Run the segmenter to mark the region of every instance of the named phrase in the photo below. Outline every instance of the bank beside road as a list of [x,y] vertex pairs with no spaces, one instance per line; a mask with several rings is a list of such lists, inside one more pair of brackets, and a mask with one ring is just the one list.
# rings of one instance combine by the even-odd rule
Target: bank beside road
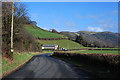
[[120,67],[119,69],[120,65],[120,55],[118,54],[108,54],[92,53],[78,53],[66,51],[56,51],[52,56],[56,58],[61,59],[68,62],[73,64],[77,66],[81,69],[89,73],[101,78],[115,78],[119,76],[120,72]]
[[39,54],[43,54],[39,52],[34,53],[32,52],[29,53],[27,52],[20,53],[16,52],[14,52],[13,56],[13,60],[9,60],[8,58],[3,57],[2,60],[2,67],[1,74],[2,72],[2,77],[6,77],[7,76],[21,67],[29,61],[33,56]]

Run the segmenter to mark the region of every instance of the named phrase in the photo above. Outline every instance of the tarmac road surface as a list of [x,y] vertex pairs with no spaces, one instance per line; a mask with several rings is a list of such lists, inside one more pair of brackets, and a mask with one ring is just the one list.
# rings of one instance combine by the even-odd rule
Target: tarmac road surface
[[6,77],[7,78],[13,78],[12,80],[16,78],[26,79],[27,78],[89,78],[89,76],[85,73],[78,69],[72,65],[61,60],[56,59],[49,56],[50,54],[51,53],[47,53],[43,54],[34,56],[31,60],[18,70]]

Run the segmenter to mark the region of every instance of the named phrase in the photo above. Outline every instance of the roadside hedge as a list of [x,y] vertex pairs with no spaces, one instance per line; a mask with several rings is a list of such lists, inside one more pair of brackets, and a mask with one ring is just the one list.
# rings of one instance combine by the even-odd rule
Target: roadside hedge
[[72,53],[68,52],[58,51],[59,52],[54,52],[54,54],[52,55],[59,57],[68,58],[69,60],[73,60],[73,59],[77,61],[79,61],[83,63],[92,65],[101,67],[101,66],[106,68],[112,73],[119,76],[120,72],[120,55],[116,54],[98,54],[84,53]]

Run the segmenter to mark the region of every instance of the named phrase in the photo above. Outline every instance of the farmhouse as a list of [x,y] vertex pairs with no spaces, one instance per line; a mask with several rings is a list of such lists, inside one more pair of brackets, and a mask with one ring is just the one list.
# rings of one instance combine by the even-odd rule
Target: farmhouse
[[44,45],[43,44],[42,49],[54,50],[57,50],[58,49],[58,45]]

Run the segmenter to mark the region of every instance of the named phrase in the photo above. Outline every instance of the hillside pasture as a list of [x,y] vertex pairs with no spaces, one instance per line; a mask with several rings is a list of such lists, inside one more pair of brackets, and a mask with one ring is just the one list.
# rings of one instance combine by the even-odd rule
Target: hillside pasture
[[53,33],[49,31],[45,30],[33,25],[25,25],[25,29],[34,36],[38,38],[68,38],[64,36],[59,34]]
[[67,49],[78,49],[83,48],[83,46],[73,41],[69,40],[39,40],[37,41],[44,45],[52,44],[56,44],[60,46],[59,47]]

